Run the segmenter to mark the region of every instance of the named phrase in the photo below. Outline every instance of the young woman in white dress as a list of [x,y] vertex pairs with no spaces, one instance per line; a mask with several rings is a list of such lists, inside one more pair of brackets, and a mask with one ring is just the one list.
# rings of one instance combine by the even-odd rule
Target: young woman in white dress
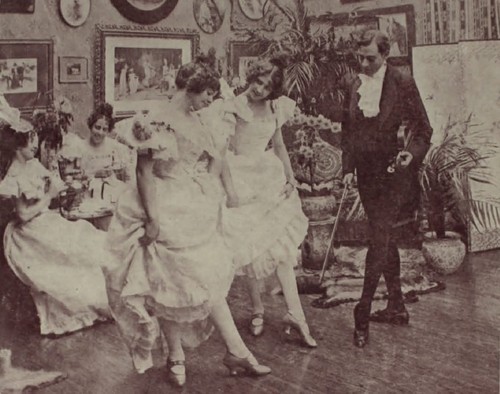
[[137,117],[132,123],[129,136],[121,135],[138,150],[137,185],[121,195],[109,229],[109,243],[116,257],[115,265],[107,268],[108,292],[114,316],[129,347],[137,371],[141,373],[153,365],[151,353],[161,328],[168,345],[168,376],[175,385],[183,386],[186,380],[184,346],[194,347],[209,337],[214,324],[219,331],[228,350],[223,362],[234,375],[239,369],[256,376],[268,374],[271,369],[258,363],[246,346],[238,333],[226,301],[226,297],[234,276],[232,256],[227,248],[219,231],[220,210],[224,195],[221,185],[221,158],[214,146],[210,133],[203,125],[196,111],[208,105],[219,88],[218,80],[214,72],[200,61],[182,66],[176,80],[177,92],[170,103],[166,103],[160,113]]
[[[277,60],[261,60],[252,64],[247,73],[248,88],[231,102],[226,104],[228,112],[234,114],[235,131],[231,139],[227,160],[238,199],[238,207],[227,212],[225,223],[225,234],[238,255],[237,264],[242,267],[242,273],[248,277],[248,286],[253,309],[250,326],[251,333],[256,337],[264,332],[264,307],[262,301],[259,281],[275,273],[281,285],[288,312],[284,317],[287,334],[292,329],[298,332],[304,344],[310,347],[316,347],[317,343],[311,335],[307,324],[298,293],[294,268],[297,263],[298,249],[307,232],[308,220],[302,211],[300,199],[296,190],[294,176],[280,128],[293,114],[295,107],[293,100],[280,95],[282,90],[284,66]],[[271,141],[273,149],[266,149]]]
[[94,228],[90,223],[83,221],[70,222],[62,217],[57,210],[49,210],[49,205],[65,185],[44,167],[35,157],[38,147],[38,137],[30,124],[21,120],[2,124],[0,131],[0,155],[2,159],[2,170],[0,174],[0,196],[15,200],[15,212],[5,231],[3,240],[5,257],[10,267],[20,280],[29,287],[38,313],[41,335],[59,335],[75,331],[94,324],[98,320],[105,320],[111,317],[109,310],[104,278],[101,267],[110,262],[111,254],[106,252],[105,233]]
[[132,153],[128,147],[111,137],[114,128],[115,122],[113,115],[113,107],[107,103],[101,103],[97,107],[89,116],[87,120],[87,124],[89,128],[89,136],[85,139],[81,145],[81,166],[86,175],[93,177],[97,176],[103,178],[117,179],[125,182],[131,178],[130,172],[131,154]]

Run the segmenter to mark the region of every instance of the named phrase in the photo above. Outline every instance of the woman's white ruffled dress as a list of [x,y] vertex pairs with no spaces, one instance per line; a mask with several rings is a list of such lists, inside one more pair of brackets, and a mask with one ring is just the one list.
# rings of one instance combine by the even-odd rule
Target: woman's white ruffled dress
[[281,194],[286,182],[283,165],[272,149],[266,149],[276,130],[292,117],[295,107],[295,102],[288,98],[282,97],[272,102],[273,115],[266,119],[255,118],[248,107],[246,96],[241,95],[226,104],[226,120],[235,122],[235,130],[227,158],[235,189],[240,201],[240,207],[224,211],[224,234],[235,255],[236,266],[241,268],[239,272],[257,279],[261,279],[273,274],[280,262],[296,266],[298,259],[298,248],[307,234],[308,220],[303,212],[297,191],[287,198]]
[[[106,234],[95,228],[88,222],[82,220],[71,222],[62,217],[57,211],[51,211],[47,209],[27,222],[21,222],[16,218],[8,224],[4,234],[4,244],[5,256],[10,267],[23,283],[30,288],[39,317],[41,334],[62,334],[72,332],[91,325],[97,320],[104,320],[110,318],[104,278],[101,267],[108,264],[112,257],[105,246]],[[47,182],[62,182],[33,158],[24,166],[19,166],[16,161],[11,165],[6,176],[0,184],[0,194],[19,198],[22,194],[26,198],[35,200],[43,197],[46,192]]]
[[120,197],[108,231],[108,240],[116,259],[116,265],[107,267],[108,291],[113,314],[129,347],[136,368],[140,373],[153,366],[151,353],[159,334],[158,320],[182,325],[183,345],[193,347],[208,338],[212,330],[208,317],[212,304],[226,297],[234,276],[234,267],[229,249],[224,245],[219,226],[223,195],[219,179],[209,171],[212,160],[217,154],[211,136],[201,123],[196,127],[175,118],[175,113],[165,108],[164,114],[154,118],[154,124],[158,126],[152,137],[137,146],[138,151],[149,150],[153,157],[160,232],[156,241],[146,247],[139,245],[139,238],[143,236],[146,217],[136,185],[132,187]]

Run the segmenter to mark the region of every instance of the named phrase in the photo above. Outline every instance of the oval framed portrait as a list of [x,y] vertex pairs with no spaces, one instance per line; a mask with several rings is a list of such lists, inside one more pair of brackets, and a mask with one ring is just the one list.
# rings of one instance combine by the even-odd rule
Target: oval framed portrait
[[193,14],[199,28],[204,32],[210,34],[214,33],[220,29],[224,19],[226,9],[225,0],[193,0]]
[[156,23],[167,17],[173,10],[177,4],[179,0],[111,0],[111,2],[118,11],[127,19],[134,22],[144,24],[151,24]]
[[59,7],[60,5],[60,12],[63,19],[67,24],[73,27],[77,27],[82,25],[87,19],[89,15],[91,5],[89,0],[60,0]]
[[259,20],[263,18],[268,10],[270,4],[270,0],[238,0],[239,5],[241,10],[245,16],[249,19],[254,20]]

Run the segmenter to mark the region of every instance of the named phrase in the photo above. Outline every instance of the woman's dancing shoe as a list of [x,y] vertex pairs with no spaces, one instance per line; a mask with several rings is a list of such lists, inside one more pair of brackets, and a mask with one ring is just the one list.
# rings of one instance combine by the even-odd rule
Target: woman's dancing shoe
[[248,357],[243,358],[239,358],[228,352],[224,358],[223,363],[229,370],[231,376],[237,376],[239,371],[243,370],[246,374],[254,376],[262,376],[271,373],[271,369],[264,365],[259,364],[255,357],[250,353]]
[[264,330],[264,317],[263,313],[254,313],[253,315],[252,313],[249,329],[252,335],[255,336],[261,336]]
[[182,387],[185,385],[186,381],[185,360],[173,360],[167,359],[168,376],[168,380],[173,384],[178,387]]
[[309,328],[305,320],[300,321],[291,314],[287,313],[283,319],[285,326],[285,334],[290,335],[292,329],[296,331],[300,336],[304,344],[311,348],[315,348],[318,346],[316,340],[312,337],[310,333]]

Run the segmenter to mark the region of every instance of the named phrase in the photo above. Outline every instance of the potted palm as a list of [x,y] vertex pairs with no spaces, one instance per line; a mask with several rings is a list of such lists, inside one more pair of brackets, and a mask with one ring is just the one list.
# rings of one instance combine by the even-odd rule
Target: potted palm
[[[444,128],[441,141],[432,145],[424,160],[420,172],[420,181],[423,198],[423,206],[427,217],[428,231],[424,233],[423,252],[425,258],[439,273],[448,274],[455,272],[463,262],[466,251],[464,241],[467,225],[471,225],[477,228],[498,227],[500,223],[499,217],[500,207],[494,199],[486,196],[473,196],[470,187],[471,183],[493,184],[491,170],[484,162],[498,153],[498,146],[490,140],[488,130],[472,124],[470,115],[465,121],[460,122],[449,119]],[[489,212],[496,212],[492,216]]]
[[297,109],[293,118],[284,125],[284,134],[291,140],[287,143],[291,163],[298,185],[298,189],[302,204],[303,211],[309,219],[309,225],[308,234],[302,246],[302,259],[304,268],[313,269],[321,269],[329,245],[328,241],[334,224],[336,211],[336,198],[335,191],[340,190],[339,186],[341,170],[341,152],[339,148],[326,142],[321,135],[325,133],[337,138],[341,128],[340,123],[333,122],[321,115],[315,116],[307,115]]
[[302,111],[309,115],[321,114],[325,117],[335,121],[341,121],[343,104],[349,82],[356,75],[349,55],[343,52],[338,52],[334,46],[334,33],[333,28],[328,31],[315,31],[311,26],[311,19],[303,0],[295,0],[295,7],[282,6],[275,1],[271,0],[287,17],[289,21],[288,27],[282,29],[280,34],[269,36],[258,30],[254,31],[247,31],[248,41],[253,43],[257,52],[270,57],[280,53],[287,56],[288,64],[285,70],[285,93],[297,102]]

